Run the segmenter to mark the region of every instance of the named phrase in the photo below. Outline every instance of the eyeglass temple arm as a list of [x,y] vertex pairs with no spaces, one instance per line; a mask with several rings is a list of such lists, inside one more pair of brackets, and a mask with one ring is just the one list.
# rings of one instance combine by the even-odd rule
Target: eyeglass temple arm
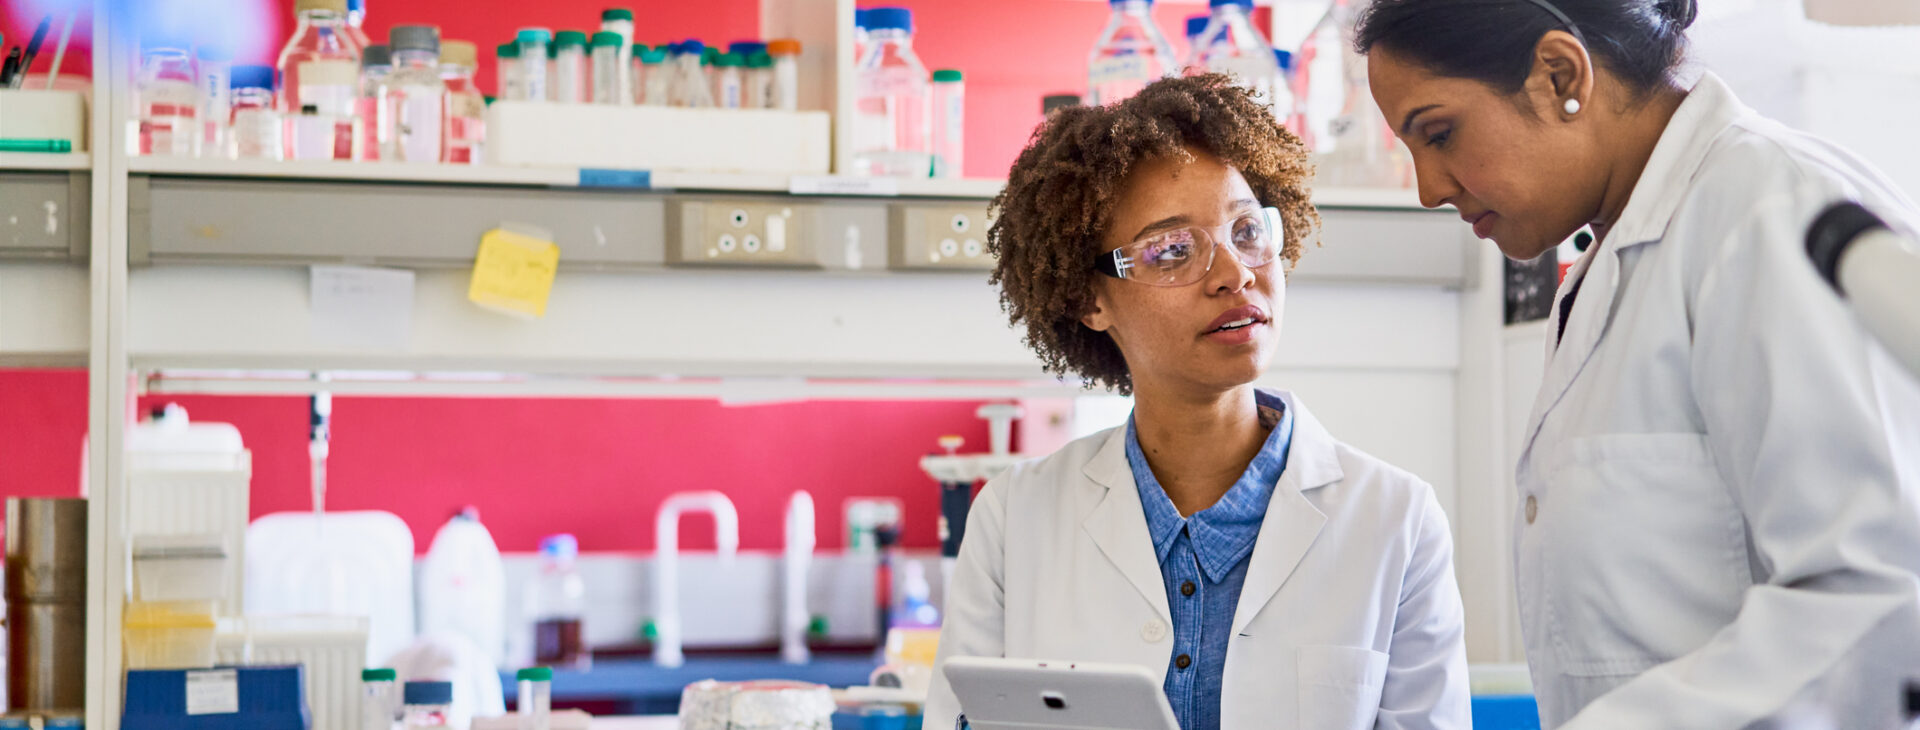
[[1114,251],[1096,257],[1095,264],[1096,271],[1115,278],[1125,279],[1130,278],[1127,272],[1132,268],[1132,259],[1126,256],[1123,249],[1115,249]]

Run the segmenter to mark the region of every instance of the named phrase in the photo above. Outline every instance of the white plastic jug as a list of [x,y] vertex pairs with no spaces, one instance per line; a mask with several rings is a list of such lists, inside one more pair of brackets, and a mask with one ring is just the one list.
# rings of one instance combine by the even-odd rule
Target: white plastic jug
[[457,634],[466,637],[496,666],[504,665],[506,644],[504,612],[506,603],[504,567],[498,549],[489,532],[479,520],[477,510],[469,508],[448,521],[436,534],[420,567],[419,596],[419,630],[422,635]]
[[248,615],[309,614],[366,616],[369,620],[367,663],[383,667],[387,659],[411,643],[415,634],[413,597],[414,541],[407,523],[389,512],[360,512],[285,512],[262,516],[248,527],[246,556],[246,611]]

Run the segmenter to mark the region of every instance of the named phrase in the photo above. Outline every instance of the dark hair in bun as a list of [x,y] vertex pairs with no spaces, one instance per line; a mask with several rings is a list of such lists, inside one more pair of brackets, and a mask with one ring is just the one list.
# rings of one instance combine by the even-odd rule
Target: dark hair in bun
[[[1382,46],[1419,63],[1441,76],[1479,80],[1506,94],[1519,93],[1532,67],[1534,50],[1541,37],[1552,30],[1575,30],[1597,63],[1642,95],[1670,82],[1686,58],[1687,40],[1683,31],[1693,23],[1698,13],[1697,0],[1376,0],[1360,15],[1354,44],[1361,54]],[[1550,9],[1558,10],[1572,28]]]

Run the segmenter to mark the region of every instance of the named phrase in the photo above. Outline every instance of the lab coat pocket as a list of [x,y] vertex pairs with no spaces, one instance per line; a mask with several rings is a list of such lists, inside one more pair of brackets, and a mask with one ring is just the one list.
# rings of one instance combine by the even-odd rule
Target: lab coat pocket
[[1699,640],[1734,619],[1751,578],[1747,563],[1744,519],[1715,464],[1704,435],[1688,433],[1602,435],[1571,440],[1557,450],[1538,501],[1538,518],[1529,528],[1540,545],[1541,596],[1547,619],[1547,636],[1564,671],[1572,676],[1611,677],[1634,675],[1696,648]]
[[1389,654],[1358,647],[1311,645],[1298,647],[1296,651],[1298,678],[1297,688],[1299,717],[1297,727],[1303,730],[1360,730],[1374,726],[1389,661]]

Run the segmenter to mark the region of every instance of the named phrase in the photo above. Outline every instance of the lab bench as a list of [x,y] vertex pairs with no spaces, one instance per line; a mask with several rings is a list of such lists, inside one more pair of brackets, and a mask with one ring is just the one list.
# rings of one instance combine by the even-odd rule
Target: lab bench
[[[555,669],[552,685],[552,700],[557,707],[585,703],[612,703],[617,713],[631,715],[676,713],[683,687],[702,680],[735,681],[778,679],[808,682],[836,688],[868,684],[869,675],[880,665],[872,656],[825,656],[801,665],[786,664],[774,656],[764,657],[694,657],[678,668],[662,668],[645,659],[597,659],[589,670]],[[505,700],[512,704],[516,699],[518,687],[514,671],[501,672]]]

